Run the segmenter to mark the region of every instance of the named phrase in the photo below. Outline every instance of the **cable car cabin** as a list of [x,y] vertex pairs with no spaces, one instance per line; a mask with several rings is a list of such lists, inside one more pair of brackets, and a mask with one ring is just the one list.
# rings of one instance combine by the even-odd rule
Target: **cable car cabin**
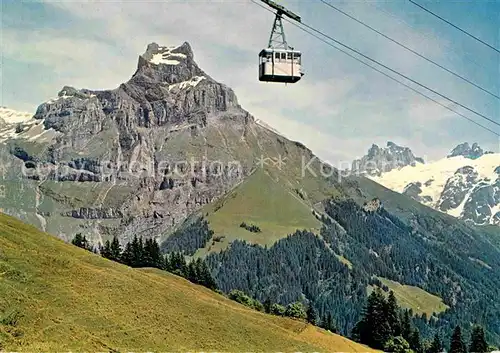
[[263,49],[259,54],[259,81],[289,83],[294,83],[300,80],[304,74],[301,70],[301,52],[292,50],[267,48],[269,49]]

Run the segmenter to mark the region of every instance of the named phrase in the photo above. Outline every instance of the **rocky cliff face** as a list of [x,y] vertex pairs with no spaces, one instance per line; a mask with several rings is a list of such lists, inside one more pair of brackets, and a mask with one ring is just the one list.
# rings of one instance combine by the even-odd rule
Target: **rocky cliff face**
[[355,160],[352,164],[351,172],[355,174],[365,174],[375,176],[379,176],[383,173],[388,172],[394,169],[398,169],[407,166],[414,166],[419,163],[423,165],[424,161],[422,158],[416,157],[408,147],[399,146],[394,143],[389,141],[386,147],[382,148],[375,144],[372,145],[367,154],[360,159]]
[[[195,62],[193,52],[188,42],[176,47],[164,47],[152,42],[139,58],[137,68],[130,80],[113,90],[98,91],[64,86],[56,98],[41,104],[32,118],[21,131],[4,130],[3,150],[17,167],[14,179],[23,180],[21,193],[14,184],[10,198],[11,207],[5,207],[4,211],[36,223],[43,229],[62,236],[81,231],[97,242],[110,234],[118,234],[123,240],[135,234],[148,236],[162,234],[178,224],[188,215],[220,197],[252,172],[259,157],[274,157],[280,155],[284,158],[299,150],[311,155],[303,146],[291,142],[256,123],[253,117],[239,106],[236,95],[230,88],[208,76]],[[22,199],[30,199],[27,203],[20,206]]]

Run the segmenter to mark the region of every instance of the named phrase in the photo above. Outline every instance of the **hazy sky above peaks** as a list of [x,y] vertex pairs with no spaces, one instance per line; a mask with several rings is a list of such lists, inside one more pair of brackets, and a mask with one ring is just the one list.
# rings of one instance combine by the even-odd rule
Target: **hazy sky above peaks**
[[[257,118],[263,120],[291,139],[303,142],[322,158],[338,165],[364,155],[373,142],[384,146],[388,140],[408,147],[428,161],[443,157],[456,145],[463,142],[479,142],[483,148],[500,152],[498,137],[378,73],[286,22],[285,31],[289,44],[302,51],[305,76],[296,84],[286,85],[258,82],[258,52],[267,45],[273,19],[272,14],[248,0],[206,1],[187,0],[167,1],[25,1],[3,0],[1,9],[2,26],[0,51],[2,55],[0,105],[34,113],[39,104],[54,97],[64,85],[92,89],[111,89],[128,80],[135,71],[138,57],[152,41],[167,46],[190,42],[198,65],[212,77],[234,89],[242,106]],[[500,96],[500,54],[427,13],[406,0],[388,1],[349,1],[327,0],[332,4],[378,30]],[[319,0],[287,1],[277,1],[302,16],[303,22],[490,118],[500,122],[500,100],[457,78],[328,7]],[[418,0],[420,4],[495,47],[500,49],[500,0],[467,2]],[[500,134],[500,128],[476,115],[414,85],[417,89]]]

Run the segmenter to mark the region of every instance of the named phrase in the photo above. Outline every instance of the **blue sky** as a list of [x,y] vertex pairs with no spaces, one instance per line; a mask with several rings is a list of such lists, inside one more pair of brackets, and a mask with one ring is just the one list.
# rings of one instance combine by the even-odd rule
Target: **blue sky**
[[[290,138],[302,141],[322,158],[339,165],[363,155],[373,142],[384,146],[388,140],[411,147],[415,153],[430,161],[442,157],[458,143],[476,141],[486,148],[500,153],[500,144],[497,137],[370,69],[285,22],[285,30],[289,43],[303,52],[304,78],[295,85],[278,85],[259,82],[257,76],[257,53],[266,46],[273,19],[273,15],[247,0],[229,1],[50,1],[44,2],[4,0],[2,4],[2,92],[0,104],[14,109],[34,112],[40,103],[54,97],[64,85],[93,89],[113,88],[128,80],[135,70],[138,56],[144,52],[148,43],[155,42],[161,45],[178,45],[185,41],[191,44],[197,62],[210,76],[234,89],[243,107]],[[407,1],[328,1],[382,32],[489,90],[500,94],[500,54],[470,38]],[[500,101],[438,68],[328,7],[317,0],[297,1],[281,0],[281,4],[300,14],[303,21],[424,84],[500,122]],[[421,4],[494,46],[500,48],[500,1],[453,2],[420,0]],[[500,133],[500,128],[458,107],[453,108]]]

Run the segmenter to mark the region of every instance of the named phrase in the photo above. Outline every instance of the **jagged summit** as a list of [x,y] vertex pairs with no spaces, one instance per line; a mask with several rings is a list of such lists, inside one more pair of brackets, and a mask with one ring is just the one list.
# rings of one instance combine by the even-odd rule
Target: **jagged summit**
[[468,142],[466,142],[456,146],[450,153],[446,158],[450,158],[458,156],[462,156],[469,159],[476,159],[481,157],[485,154],[490,154],[494,152],[490,151],[485,151],[477,144],[479,143],[473,143],[471,147]]
[[160,64],[161,63],[169,65],[178,65],[181,61],[186,59],[193,60],[194,58],[194,54],[190,45],[188,42],[184,42],[184,43],[178,46],[161,46],[154,42],[147,45],[145,53],[141,56],[146,60],[156,64]]
[[145,52],[139,56],[137,69],[132,77],[131,81],[137,84],[148,84],[152,83],[169,84],[178,84],[184,82],[200,82],[204,79],[206,82],[217,83],[200,68],[194,60],[194,53],[189,43],[185,42],[178,46],[161,46],[153,42],[148,45]]
[[391,141],[387,141],[386,147],[380,147],[376,144],[372,144],[367,153],[368,154],[359,159],[355,160],[352,164],[352,171],[355,173],[366,173],[370,175],[379,175],[382,173],[395,169],[410,165],[416,165],[416,163],[425,163],[423,159],[415,156],[409,148],[400,146]]
[[39,106],[35,115],[35,119],[43,119],[46,128],[62,132],[71,132],[71,145],[79,145],[90,136],[81,137],[81,134],[94,134],[102,130],[105,122],[110,120],[117,124],[123,142],[128,141],[123,147],[129,147],[139,140],[139,136],[134,131],[136,127],[151,127],[179,125],[188,126],[195,125],[199,127],[206,126],[208,120],[229,112],[236,118],[253,119],[240,107],[236,96],[232,89],[210,77],[196,64],[191,46],[187,41],[178,46],[161,46],[153,42],[148,45],[145,52],[139,56],[137,69],[130,79],[113,90],[96,91],[65,86],[61,90],[56,98],[48,101]]

